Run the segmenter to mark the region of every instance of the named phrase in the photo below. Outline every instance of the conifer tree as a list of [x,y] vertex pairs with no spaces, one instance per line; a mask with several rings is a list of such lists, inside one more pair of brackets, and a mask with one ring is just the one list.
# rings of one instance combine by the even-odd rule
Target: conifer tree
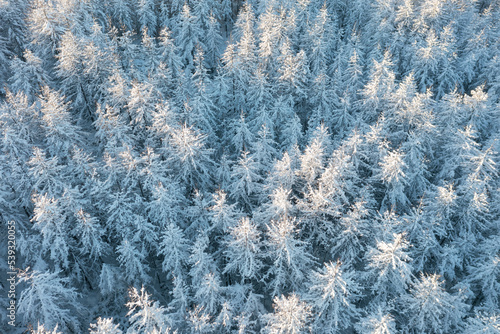
[[270,286],[272,295],[277,296],[284,292],[288,291],[299,290],[305,279],[308,272],[314,262],[314,258],[308,251],[306,243],[298,238],[298,231],[297,222],[295,217],[282,216],[279,220],[273,221],[267,226],[268,230],[267,233],[266,248],[268,256],[272,261],[272,265],[268,269],[266,275],[271,277]]
[[46,136],[48,151],[51,155],[57,155],[63,158],[67,157],[71,148],[75,145],[79,145],[82,141],[81,137],[81,133],[78,127],[72,124],[71,120],[71,116],[67,108],[67,104],[64,100],[64,97],[57,92],[52,90],[46,85],[43,89],[40,101],[42,118],[42,126],[46,132]]
[[500,327],[499,318],[498,320],[498,315],[491,315],[478,313],[475,317],[468,318],[468,323],[465,329],[464,333],[474,333],[481,332],[489,334],[497,332]]
[[413,276],[412,274],[411,259],[408,254],[407,249],[409,245],[403,234],[395,234],[390,242],[378,241],[376,247],[368,250],[367,257],[369,258],[367,275],[372,285],[372,290],[376,297],[384,301],[399,295],[403,295],[405,291],[412,281]]
[[392,334],[396,333],[396,323],[394,317],[390,313],[384,312],[384,308],[380,307],[375,310],[375,311],[370,313],[357,324],[358,332],[365,334]]
[[353,279],[355,274],[354,271],[344,269],[339,260],[336,264],[331,263],[327,263],[322,270],[313,274],[309,295],[310,301],[314,308],[316,314],[315,321],[315,327],[317,331],[328,333],[334,333],[340,329],[350,327],[352,320],[357,316],[358,311],[354,305],[354,301],[358,296],[359,286]]
[[236,203],[230,204],[225,191],[221,189],[222,190],[217,190],[213,197],[212,201],[214,205],[209,208],[211,214],[212,226],[211,228],[220,231],[227,232],[235,226],[236,226],[238,218],[243,214],[237,209]]
[[186,183],[188,187],[202,186],[206,186],[212,177],[213,162],[211,157],[212,151],[206,144],[206,136],[200,133],[195,128],[184,125],[171,133],[171,137],[169,141],[170,146],[168,152],[168,160],[176,170],[179,179]]
[[260,232],[255,224],[247,217],[243,217],[235,226],[230,229],[230,237],[227,238],[227,250],[225,255],[229,258],[225,268],[224,272],[234,272],[240,275],[243,282],[246,279],[255,279],[258,277],[263,266],[262,260],[261,247]]
[[138,16],[138,20],[140,24],[141,30],[146,32],[151,36],[155,36],[157,28],[157,17],[156,13],[155,2],[151,0],[140,0],[137,12]]
[[174,277],[180,277],[185,276],[186,267],[189,256],[189,245],[182,230],[171,222],[162,233],[162,239],[159,246],[159,254],[163,255],[164,259],[162,263],[162,270],[167,273],[167,277],[173,276]]
[[233,182],[229,187],[231,195],[234,199],[242,204],[247,210],[252,208],[255,196],[258,191],[258,183],[262,178],[258,173],[258,166],[252,155],[250,155],[248,151],[242,152],[239,162],[233,166],[233,170],[231,175]]
[[414,285],[411,291],[411,295],[407,296],[402,300],[405,306],[408,307],[407,312],[409,319],[407,326],[410,332],[428,331],[438,333],[443,333],[460,328],[462,324],[461,319],[467,307],[462,301],[462,296],[449,294],[443,287],[443,282],[437,274],[431,275],[422,275],[419,282]]
[[33,228],[39,231],[42,237],[42,254],[49,254],[50,259],[57,263],[57,267],[68,268],[69,266],[69,258],[70,246],[68,236],[69,232],[67,218],[60,202],[46,195],[34,197],[35,206],[33,220],[34,224]]
[[113,0],[111,4],[113,18],[116,20],[117,26],[125,30],[133,30],[133,12],[132,5],[130,0]]
[[90,324],[90,328],[89,329],[91,334],[103,334],[107,333],[112,334],[121,334],[123,333],[119,326],[113,322],[113,318],[101,318],[99,317],[95,323]]
[[267,324],[264,330],[265,333],[276,334],[281,333],[285,334],[306,333],[308,330],[309,321],[311,316],[311,307],[300,299],[296,294],[292,294],[287,297],[283,296],[274,298],[274,312],[268,316]]
[[199,18],[193,13],[187,1],[182,8],[179,17],[179,22],[176,34],[177,36],[176,40],[179,48],[182,60],[185,66],[192,67],[193,65],[193,60],[196,46],[201,44],[202,29],[198,23]]
[[169,332],[169,326],[170,320],[166,313],[166,309],[159,305],[159,303],[150,299],[151,295],[150,296],[142,285],[140,292],[134,287],[129,290],[129,298],[130,300],[126,305],[129,310],[127,314],[131,326],[127,329],[127,333],[158,333]]
[[147,273],[148,268],[144,262],[146,257],[145,250],[143,249],[138,249],[139,245],[137,245],[128,240],[124,239],[120,245],[116,249],[119,255],[117,258],[123,268],[125,272],[125,277],[126,281],[130,284],[137,284],[148,283],[150,279]]
[[315,76],[322,72],[326,72],[330,62],[332,44],[332,40],[334,40],[335,32],[331,18],[331,16],[325,3],[321,8],[314,19],[307,41],[308,47],[310,50],[310,59],[312,72]]
[[[83,58],[81,51],[84,42],[79,35],[78,37],[70,31],[66,31],[62,37],[57,56],[58,60],[56,72],[63,82],[62,89],[63,94],[68,98],[72,100],[72,105],[75,109],[79,108],[83,109],[80,113],[81,117],[89,114],[91,110],[95,110],[91,100],[92,95],[87,86],[84,73]],[[82,112],[86,109],[87,113]]]
[[65,277],[61,277],[61,272],[57,271],[53,272],[25,271],[20,276],[19,282],[25,282],[28,286],[21,292],[18,311],[22,315],[24,323],[40,321],[46,326],[50,328],[54,328],[58,325],[65,329],[75,331],[79,329],[77,317],[75,317],[73,308],[77,309],[78,305],[77,299],[78,295],[75,288],[68,286],[69,278]]
[[44,86],[50,84],[50,79],[48,74],[42,66],[42,60],[34,54],[31,50],[26,50],[23,55],[24,61],[20,60],[19,58],[15,58],[11,63],[11,70],[13,74],[10,80],[10,89],[14,92],[22,91],[28,98],[30,103],[34,102],[35,98]]

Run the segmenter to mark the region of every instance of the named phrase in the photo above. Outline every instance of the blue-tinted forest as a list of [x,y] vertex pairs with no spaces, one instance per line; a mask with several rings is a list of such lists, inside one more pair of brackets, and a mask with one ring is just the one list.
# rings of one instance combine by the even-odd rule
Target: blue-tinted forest
[[[121,334],[248,333],[289,334],[500,333],[500,182],[498,177],[500,140],[500,2],[496,0],[0,0],[0,271],[0,333],[58,334],[63,333]],[[9,324],[7,229],[15,223],[16,310],[15,325]]]

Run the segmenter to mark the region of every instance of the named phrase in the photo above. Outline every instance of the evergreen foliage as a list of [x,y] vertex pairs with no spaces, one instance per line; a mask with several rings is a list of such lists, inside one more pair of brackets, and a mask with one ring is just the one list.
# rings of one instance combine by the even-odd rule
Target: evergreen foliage
[[[7,225],[16,222],[17,327],[10,326],[1,312],[1,333],[92,333],[96,334],[177,333],[500,333],[500,135],[500,4],[498,0],[345,0],[331,1],[309,0],[0,0],[0,248],[7,259]],[[10,302],[5,293],[0,298],[2,309]]]

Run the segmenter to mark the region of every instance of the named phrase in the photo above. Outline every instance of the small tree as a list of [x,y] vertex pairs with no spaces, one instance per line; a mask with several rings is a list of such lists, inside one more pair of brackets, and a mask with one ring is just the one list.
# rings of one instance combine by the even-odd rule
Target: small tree
[[202,232],[197,236],[195,243],[191,248],[191,254],[189,258],[189,264],[191,264],[191,268],[189,273],[192,279],[192,286],[198,287],[202,284],[203,280],[206,275],[216,271],[215,261],[212,255],[208,252],[209,242],[207,235]]
[[382,180],[387,184],[387,188],[385,197],[383,200],[383,207],[398,206],[402,208],[406,207],[410,203],[404,192],[405,185],[407,184],[405,170],[406,165],[403,160],[404,154],[397,151],[393,151],[388,153],[382,158],[382,162],[380,163],[381,171],[379,175]]
[[254,203],[254,197],[258,190],[258,182],[262,179],[258,172],[258,167],[252,155],[247,151],[241,153],[242,154],[237,164],[233,166],[233,170],[231,176],[234,182],[229,186],[230,188],[231,196],[236,200],[241,202],[248,209],[252,208]]

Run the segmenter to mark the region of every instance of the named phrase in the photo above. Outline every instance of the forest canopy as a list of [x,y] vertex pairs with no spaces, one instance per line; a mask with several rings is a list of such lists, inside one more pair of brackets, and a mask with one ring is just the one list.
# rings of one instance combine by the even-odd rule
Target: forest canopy
[[[61,334],[260,333],[276,334],[327,333],[391,334],[500,333],[500,181],[498,177],[500,126],[500,1],[489,0],[0,0],[0,207],[1,333]],[[12,270],[6,260],[15,253],[16,299],[7,296],[10,282],[3,276]],[[8,247],[8,231],[15,225],[15,252]],[[15,322],[7,309],[15,300]]]

